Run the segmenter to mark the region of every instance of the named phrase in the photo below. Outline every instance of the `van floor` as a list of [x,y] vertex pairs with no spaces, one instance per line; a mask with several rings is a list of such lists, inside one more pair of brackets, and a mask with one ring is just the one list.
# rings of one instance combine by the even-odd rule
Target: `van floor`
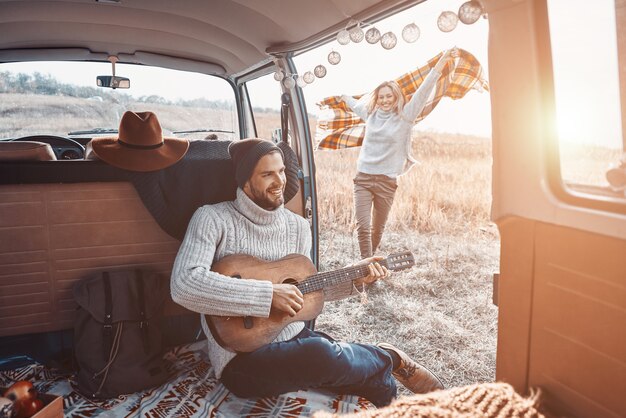
[[370,402],[361,397],[348,395],[338,395],[316,391],[301,391],[283,394],[277,397],[243,399],[237,397],[227,390],[215,377],[206,352],[206,341],[202,340],[176,347],[165,354],[164,358],[171,377],[168,382],[158,387],[145,391],[98,402],[89,399],[79,393],[73,375],[60,372],[37,363],[33,363],[13,370],[0,371],[0,386],[6,387],[19,380],[30,380],[40,393],[47,393],[64,397],[64,416],[91,417],[99,416],[104,417],[178,416],[193,417],[226,417],[247,416],[264,417],[287,416],[291,417],[310,416],[315,411],[324,411],[346,413],[375,408]]

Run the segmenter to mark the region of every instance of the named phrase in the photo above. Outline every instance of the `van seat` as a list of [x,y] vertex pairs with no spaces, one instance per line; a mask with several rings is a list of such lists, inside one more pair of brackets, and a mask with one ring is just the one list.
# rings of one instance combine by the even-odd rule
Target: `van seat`
[[0,141],[0,161],[46,161],[57,160],[52,148],[49,144],[41,142],[29,141]]
[[[0,184],[0,336],[18,335],[72,328],[76,306],[72,294],[72,285],[80,279],[104,270],[141,267],[160,273],[167,281],[180,243],[161,229],[145,207],[132,184],[125,182],[90,182],[69,184]],[[165,312],[176,313],[183,310],[169,299]]]

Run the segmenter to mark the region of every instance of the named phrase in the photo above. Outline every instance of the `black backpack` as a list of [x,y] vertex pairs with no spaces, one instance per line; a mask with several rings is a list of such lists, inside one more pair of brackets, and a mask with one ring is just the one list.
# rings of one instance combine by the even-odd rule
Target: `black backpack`
[[79,391],[90,398],[103,399],[144,390],[162,384],[168,377],[162,361],[162,340],[158,322],[168,288],[166,279],[155,274],[139,270],[123,270],[119,271],[104,272],[76,283],[73,289],[74,297],[79,306],[74,328],[74,343],[75,357],[79,368],[77,379]]

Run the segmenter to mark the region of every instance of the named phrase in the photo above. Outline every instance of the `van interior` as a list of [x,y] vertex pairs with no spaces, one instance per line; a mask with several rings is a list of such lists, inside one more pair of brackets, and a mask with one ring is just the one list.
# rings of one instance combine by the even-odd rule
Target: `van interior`
[[[234,199],[236,184],[226,146],[230,141],[259,136],[288,144],[298,159],[292,168],[297,190],[286,206],[309,221],[313,238],[312,262],[320,267],[320,223],[313,136],[302,83],[281,83],[275,98],[282,124],[266,127],[254,112],[249,86],[257,79],[273,74],[297,74],[296,59],[300,55],[336,40],[337,34],[355,22],[371,25],[405,10],[434,0],[203,1],[161,2],[146,0],[0,0],[0,98],[12,108],[0,116],[7,124],[0,131],[0,371],[20,381],[17,371],[30,359],[53,368],[72,368],[73,330],[77,307],[71,292],[75,283],[101,271],[141,267],[154,272],[167,282],[181,241],[181,228],[198,206]],[[580,61],[594,61],[596,50],[612,50],[611,68],[600,65],[583,79],[569,80],[562,75],[568,66],[557,41],[567,15],[554,12],[560,0],[479,0],[489,27],[487,63],[492,126],[492,217],[500,236],[500,268],[493,278],[493,300],[497,304],[498,318],[495,381],[509,383],[522,396],[540,388],[545,409],[556,416],[589,417],[626,417],[626,113],[626,1],[605,0],[610,19],[597,27],[614,28],[604,45],[588,31],[588,22],[573,22],[590,45],[572,45]],[[93,158],[89,142],[96,137],[115,136],[122,112],[147,107],[158,114],[165,136],[188,138],[192,144],[184,175],[190,196],[185,206],[172,205],[163,194],[157,206],[147,206],[146,187],[157,193],[183,175],[175,165],[151,176],[130,173]],[[569,101],[586,103],[586,122],[594,106],[617,116],[617,157],[596,169],[598,181],[580,181],[580,166],[568,159],[557,122],[559,106]],[[62,92],[53,104],[44,97],[9,92],[7,85],[37,86],[42,89],[54,81],[45,72],[66,64],[80,67],[98,93],[77,99],[74,92]],[[199,343],[199,316],[167,299],[162,322],[163,337],[175,368],[177,346]],[[300,394],[303,417],[319,409],[339,413],[371,407],[366,400],[348,396],[334,399],[329,394]],[[181,76],[189,79],[207,102],[164,102],[157,99],[160,89],[177,88]],[[200,412],[240,415],[245,401],[235,406],[228,394],[211,391]],[[585,100],[586,91],[611,77],[616,87],[598,103]],[[183,378],[170,384],[182,387],[208,371],[188,367]],[[178,351],[178,359],[203,358],[201,348]],[[589,9],[588,19],[595,18],[595,2],[577,2],[573,7]],[[28,80],[11,75],[39,66],[41,71]],[[95,123],[86,127],[67,115],[79,114]],[[260,400],[247,412],[272,417],[271,409],[258,411]],[[140,99],[124,95],[126,88],[147,92]],[[37,112],[48,105],[56,123]],[[168,393],[151,393],[155,402],[167,399]],[[217,97],[220,105],[206,105]]]

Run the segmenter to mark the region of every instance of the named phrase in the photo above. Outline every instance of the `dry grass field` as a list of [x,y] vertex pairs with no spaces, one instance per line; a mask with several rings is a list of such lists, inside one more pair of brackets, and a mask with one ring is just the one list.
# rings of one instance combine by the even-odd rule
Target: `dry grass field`
[[[416,258],[416,266],[409,270],[395,273],[383,283],[373,284],[365,295],[326,304],[324,313],[317,319],[317,327],[342,340],[374,343],[385,341],[395,344],[436,372],[448,387],[494,380],[497,327],[497,307],[492,304],[492,274],[498,272],[499,243],[496,227],[488,220],[491,197],[491,148],[489,139],[457,135],[416,133],[414,137],[414,153],[421,163],[399,179],[399,186],[379,253],[384,255],[403,250],[410,250]],[[352,183],[359,149],[335,151],[317,151],[315,156],[320,218],[320,249],[321,271],[339,268],[357,260],[359,256],[352,207]]]
[[[43,133],[65,135],[71,131],[95,128],[118,128],[123,113],[128,110],[137,112],[150,111],[156,113],[165,135],[169,135],[171,131],[204,128],[231,130],[237,130],[236,110],[172,106],[167,104],[151,103],[130,100],[125,103],[63,96],[9,94],[0,94],[0,138],[24,136]],[[234,139],[234,135],[219,133],[219,139]],[[185,136],[190,139],[202,139],[207,134],[196,134],[196,136]]]
[[[424,233],[442,233],[458,235],[473,234],[471,227],[484,227],[489,225],[489,210],[491,199],[491,152],[490,141],[484,138],[447,134],[415,133],[413,141],[414,154],[420,162],[405,175],[400,177],[398,190],[388,223],[388,228],[395,231],[414,230]],[[359,148],[316,152],[316,176],[319,193],[322,228],[353,227],[353,212],[345,209],[352,207],[352,188]],[[324,192],[332,188],[331,195]]]
[[616,164],[620,161],[621,151],[616,148],[610,148],[576,144],[568,144],[567,146],[560,149],[560,156],[562,177],[565,183],[575,185],[583,185],[601,187],[607,187],[608,185],[605,174],[607,170],[612,164]]

